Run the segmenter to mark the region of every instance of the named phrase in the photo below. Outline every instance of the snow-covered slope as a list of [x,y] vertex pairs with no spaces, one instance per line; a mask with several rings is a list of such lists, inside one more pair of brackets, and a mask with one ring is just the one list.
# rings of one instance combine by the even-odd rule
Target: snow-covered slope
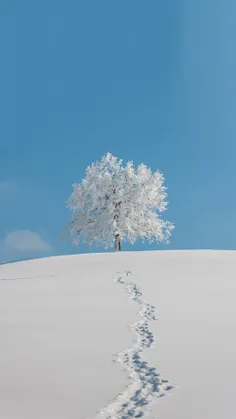
[[[235,379],[236,373],[236,252],[203,251],[147,252],[69,256],[30,261],[0,266],[0,419],[59,419],[106,418],[110,417],[121,418],[147,416],[165,419],[236,419]],[[159,321],[153,321],[156,315]]]

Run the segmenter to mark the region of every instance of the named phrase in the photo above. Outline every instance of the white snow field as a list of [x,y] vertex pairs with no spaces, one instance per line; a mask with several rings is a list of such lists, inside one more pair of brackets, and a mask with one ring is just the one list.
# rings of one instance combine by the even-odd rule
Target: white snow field
[[122,418],[147,417],[165,419],[236,419],[236,251],[157,251],[153,252],[131,252],[54,257],[4,265],[0,265],[0,419],[43,419]]

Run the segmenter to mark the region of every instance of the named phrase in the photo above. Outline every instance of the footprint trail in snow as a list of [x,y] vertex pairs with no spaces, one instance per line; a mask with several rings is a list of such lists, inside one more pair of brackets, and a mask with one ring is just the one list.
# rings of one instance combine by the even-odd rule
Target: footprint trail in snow
[[136,334],[136,341],[131,348],[124,350],[118,354],[117,361],[121,363],[129,373],[129,377],[131,382],[122,393],[117,396],[110,404],[98,412],[96,419],[120,419],[137,418],[141,417],[148,412],[148,406],[155,398],[163,396],[168,390],[172,389],[167,380],[162,380],[154,367],[150,367],[146,361],[142,360],[141,353],[145,350],[153,346],[154,342],[154,336],[149,330],[149,321],[156,320],[155,312],[155,307],[143,300],[141,291],[138,285],[126,279],[131,274],[130,270],[121,275],[120,273],[114,278],[114,282],[124,285],[130,296],[129,298],[136,302],[140,307],[139,315],[141,319],[130,326],[131,330]]

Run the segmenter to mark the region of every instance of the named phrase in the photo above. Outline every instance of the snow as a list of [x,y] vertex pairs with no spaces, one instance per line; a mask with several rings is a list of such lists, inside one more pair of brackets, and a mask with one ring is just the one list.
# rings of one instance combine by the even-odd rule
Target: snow
[[[156,252],[131,252],[55,257],[4,265],[0,265],[0,417],[6,419],[75,419],[103,417],[128,417],[128,409],[131,417],[140,416],[165,419],[223,419],[236,418],[236,399],[234,395],[236,368],[236,283],[235,279],[236,251],[160,251]],[[144,368],[135,373],[135,350],[144,361]],[[135,400],[132,391],[141,387],[150,389],[148,395],[144,390],[142,400],[138,392]],[[157,385],[147,381],[150,371]],[[145,335],[146,343],[142,345],[141,340]],[[154,313],[159,320],[154,321]],[[124,356],[128,351],[128,359]]]

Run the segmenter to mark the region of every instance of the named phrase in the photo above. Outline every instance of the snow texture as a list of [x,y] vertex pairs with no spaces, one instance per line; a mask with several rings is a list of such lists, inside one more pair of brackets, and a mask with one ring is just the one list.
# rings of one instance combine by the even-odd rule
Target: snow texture
[[152,402],[153,398],[160,397],[164,395],[166,391],[171,390],[172,386],[168,384],[168,380],[162,380],[155,367],[151,367],[141,357],[142,352],[154,345],[154,335],[149,329],[149,322],[157,319],[154,313],[156,308],[145,301],[142,297],[142,293],[138,285],[125,279],[127,276],[131,275],[131,271],[126,271],[123,275],[119,275],[114,278],[114,281],[123,285],[130,295],[130,299],[139,304],[140,308],[139,315],[141,319],[130,326],[131,330],[136,334],[136,342],[128,349],[120,352],[117,359],[127,370],[132,383],[128,385],[124,392],[117,396],[113,402],[99,412],[96,418],[107,419],[120,419],[137,418],[142,417],[147,410],[148,405]]

